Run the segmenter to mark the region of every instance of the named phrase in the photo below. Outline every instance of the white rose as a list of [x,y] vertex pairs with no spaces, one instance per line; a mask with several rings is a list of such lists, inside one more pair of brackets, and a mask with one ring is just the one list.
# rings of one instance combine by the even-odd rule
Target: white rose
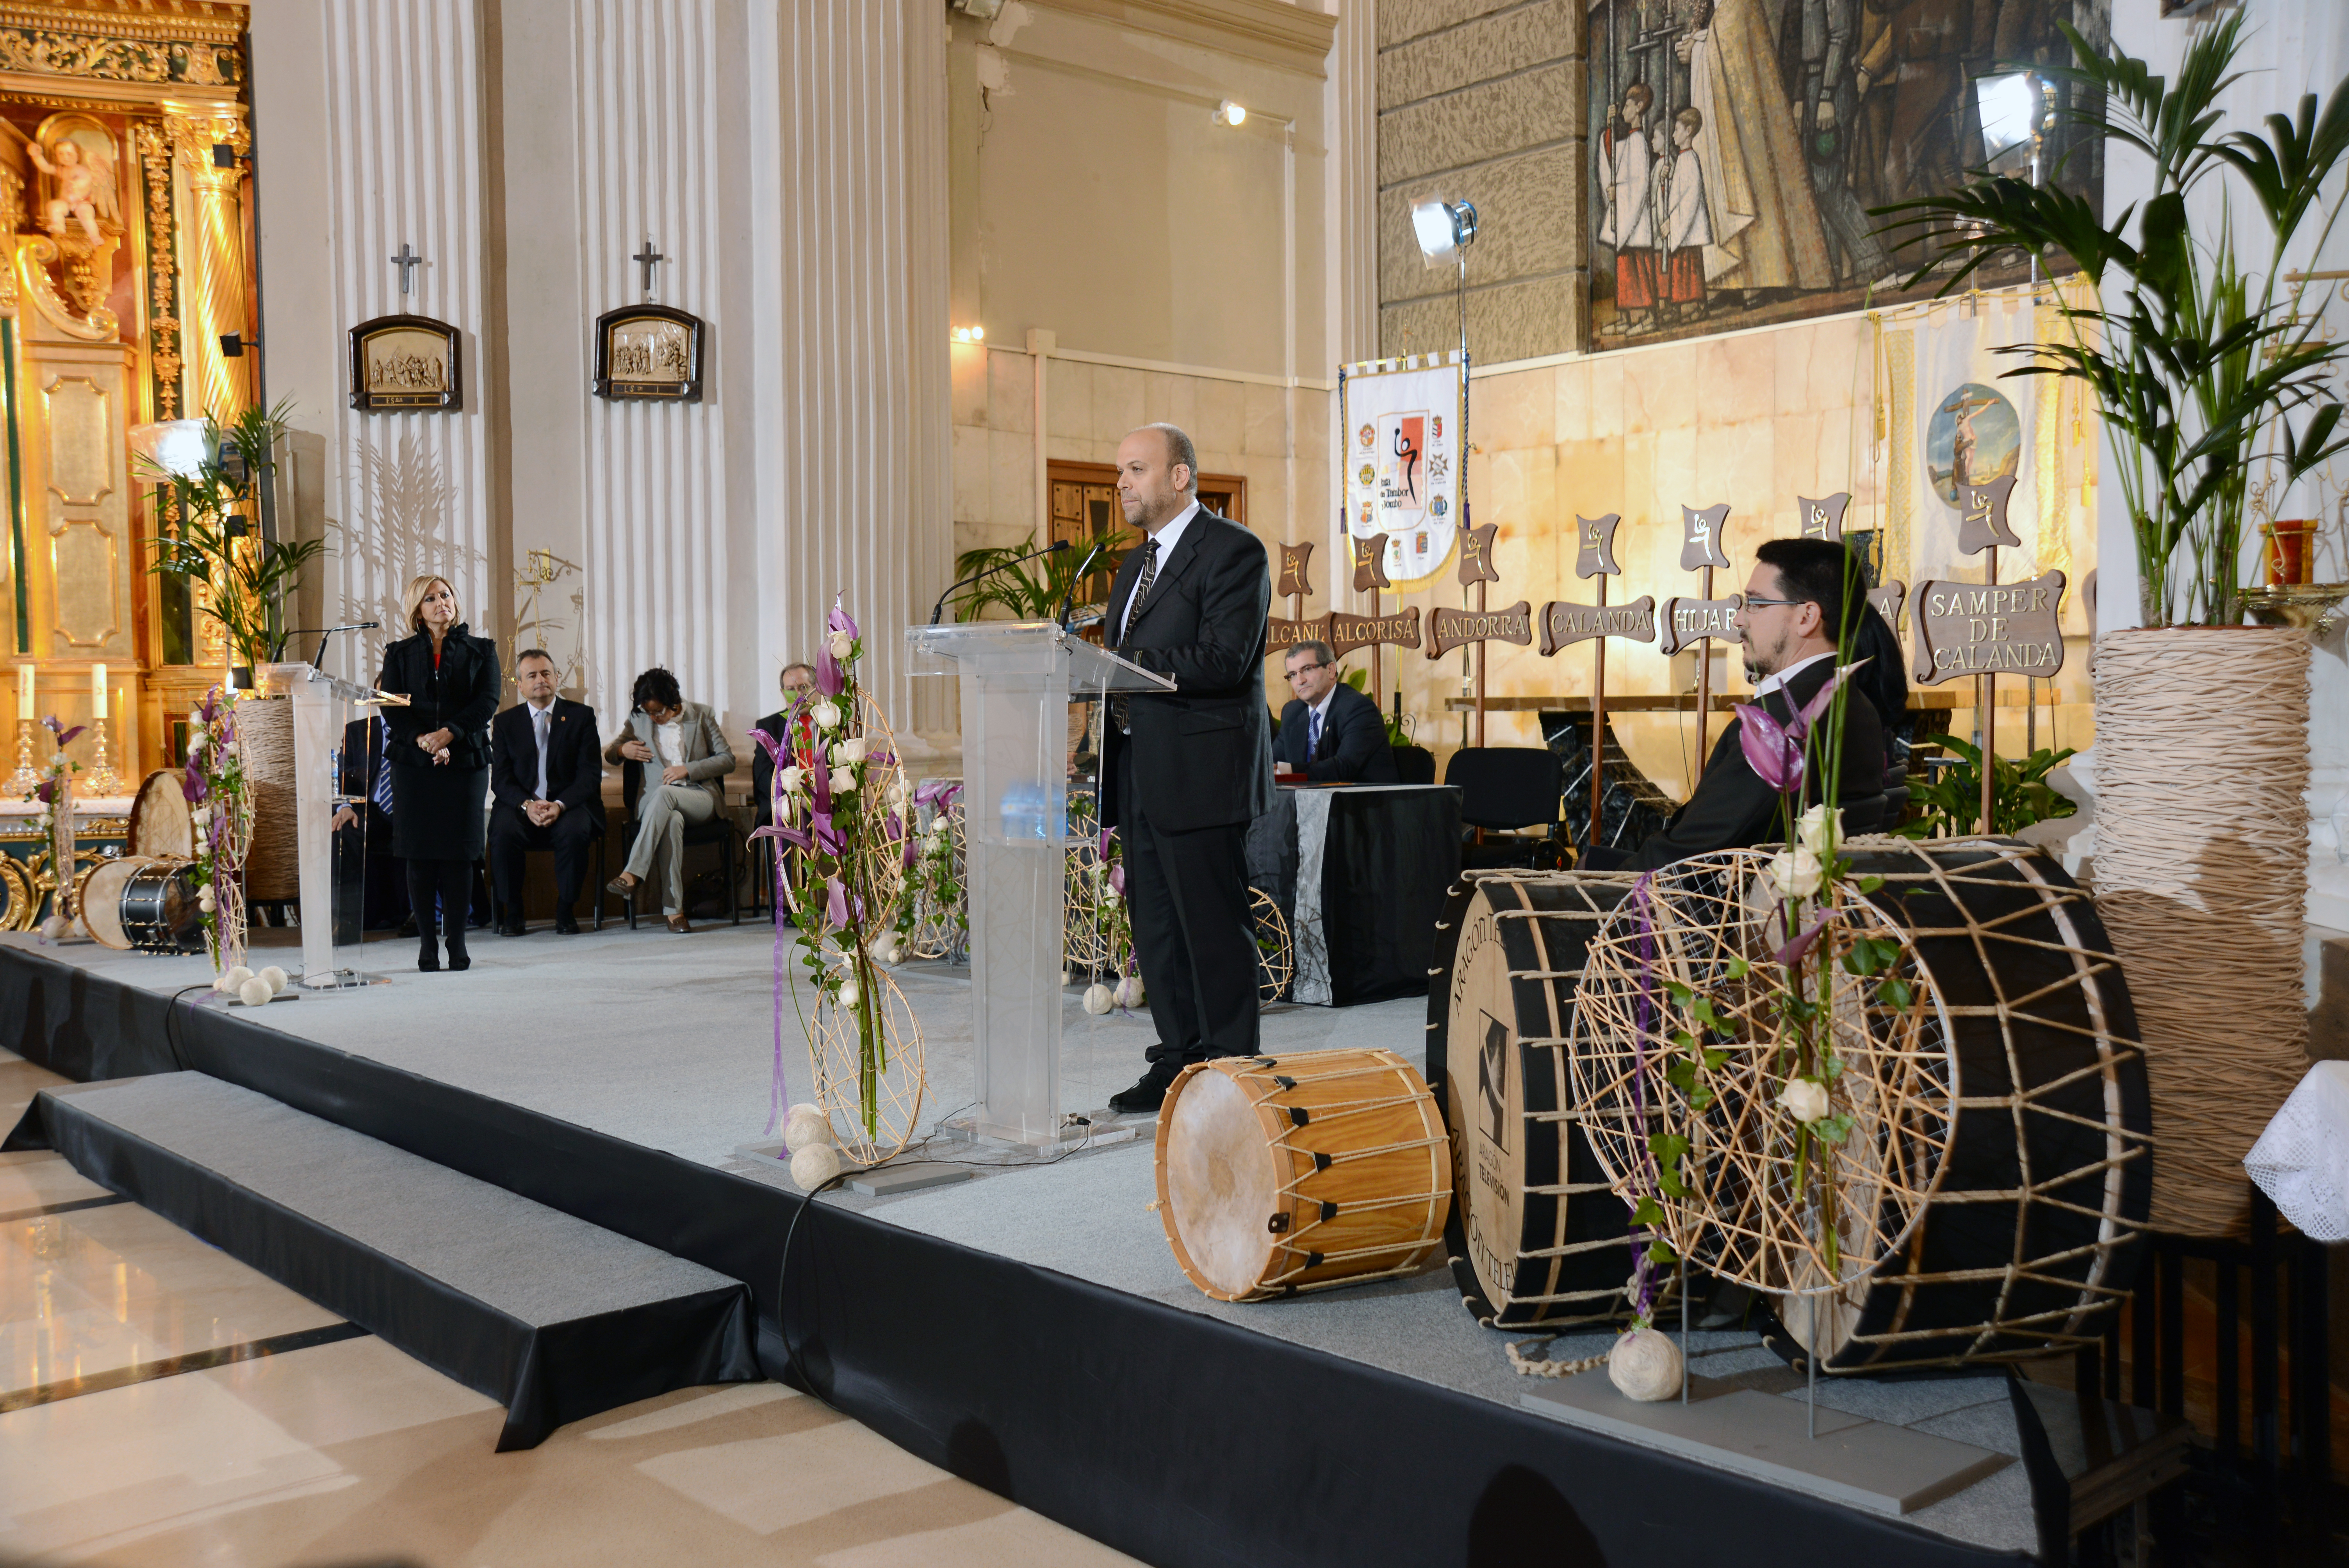
[[842,1009],[852,1010],[857,1006],[860,997],[860,992],[853,975],[843,977],[839,985],[837,995],[837,1004]]
[[852,764],[864,761],[868,754],[869,743],[865,738],[857,738],[842,741],[833,748],[833,757],[835,763]]
[[214,891],[208,886],[199,890],[198,902],[200,911],[204,913],[213,913],[216,909],[216,896]]
[[830,779],[830,789],[835,794],[853,792],[856,787],[856,780],[852,769],[843,766],[832,769]]
[[900,951],[898,941],[894,934],[885,934],[874,944],[873,956],[882,964],[893,965],[898,962]]
[[223,743],[221,749],[223,757],[230,757],[235,755],[238,749],[238,744],[233,738]]
[[1808,896],[1817,892],[1824,879],[1824,865],[1819,855],[1808,847],[1797,846],[1775,855],[1770,865],[1770,874],[1782,896],[1797,898]]
[[845,660],[850,657],[853,648],[854,640],[846,631],[835,630],[830,634],[828,640],[828,650],[835,660]]
[[200,730],[191,733],[187,744],[187,753],[192,758],[203,749],[208,738],[205,733]]
[[802,787],[805,772],[801,767],[794,765],[784,769],[780,772],[779,780],[781,790],[786,794],[796,793]]
[[1829,1092],[1824,1084],[1809,1079],[1796,1078],[1789,1081],[1778,1099],[1778,1104],[1798,1121],[1806,1123],[1816,1122],[1829,1113]]
[[1797,826],[1797,842],[1822,859],[1832,854],[1844,837],[1843,813],[1839,809],[1834,811],[1830,820],[1828,809],[1823,802],[1811,807],[1803,813]]
[[840,706],[829,699],[823,699],[815,703],[810,710],[810,715],[819,728],[825,731],[834,730],[840,726],[843,717]]
[[212,808],[208,806],[197,806],[191,810],[191,821],[192,826],[201,830],[208,825],[212,816]]

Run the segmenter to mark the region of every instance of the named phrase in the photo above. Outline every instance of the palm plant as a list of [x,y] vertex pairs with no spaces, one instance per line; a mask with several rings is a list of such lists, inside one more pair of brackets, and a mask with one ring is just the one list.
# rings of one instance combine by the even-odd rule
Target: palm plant
[[257,510],[262,488],[274,466],[273,451],[290,426],[291,399],[268,409],[248,407],[225,426],[213,416],[205,420],[205,458],[191,471],[171,469],[142,456],[141,478],[155,482],[163,492],[158,516],[177,521],[163,527],[151,543],[152,572],[204,585],[203,611],[222,624],[233,665],[245,671],[272,658],[285,631],[284,599],[297,584],[302,568],[324,551],[324,541],[272,541],[260,538],[250,520]]
[[[2292,116],[2268,115],[2264,129],[2220,130],[2219,99],[2242,77],[2232,68],[2243,39],[2244,16],[2234,12],[2197,30],[2172,83],[2125,52],[2099,53],[2068,23],[2060,22],[2077,64],[2039,72],[2083,89],[2068,118],[2147,157],[2153,168],[2151,194],[2106,223],[2084,197],[2010,176],[1981,179],[1954,191],[1874,209],[1895,243],[1940,240],[1943,253],[1907,280],[1912,286],[1951,257],[1959,261],[1939,292],[1947,295],[1996,254],[2023,249],[2043,264],[2066,257],[2099,292],[2090,306],[2064,308],[2069,340],[2007,348],[2033,360],[2007,375],[2058,375],[2085,382],[2116,436],[2116,475],[2134,530],[2145,625],[2240,622],[2246,503],[2255,463],[2287,485],[2349,448],[2340,430],[2342,407],[2325,378],[2344,346],[2320,336],[2318,320],[2300,315],[2302,283],[2284,280],[2285,259],[2308,218],[2322,213],[2312,254],[2321,252],[2343,205],[2322,191],[2349,149],[2349,79],[2335,87],[2323,106],[2309,93]],[[2204,180],[2231,170],[2266,217],[2271,242],[2259,283],[2241,269],[2227,192],[2215,240],[2190,232],[2187,199]],[[2124,237],[2135,214],[2137,243]]]
[[1062,604],[1080,595],[1081,567],[1084,577],[1115,572],[1123,556],[1110,548],[1123,530],[1103,532],[1065,550],[1038,556],[1034,561],[1013,564],[1037,549],[1032,532],[1018,545],[976,549],[959,553],[955,563],[957,578],[988,574],[955,593],[956,620],[974,621],[990,605],[1000,607],[1015,620],[1057,619]]

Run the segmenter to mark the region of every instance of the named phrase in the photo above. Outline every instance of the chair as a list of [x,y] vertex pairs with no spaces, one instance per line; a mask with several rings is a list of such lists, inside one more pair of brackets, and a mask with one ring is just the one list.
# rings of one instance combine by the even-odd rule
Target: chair
[[1391,748],[1397,773],[1397,781],[1403,784],[1419,785],[1433,785],[1435,781],[1434,759],[1431,751],[1418,745],[1404,745]]
[[[595,861],[592,885],[595,891],[591,919],[594,929],[600,931],[605,918],[605,896],[601,890],[609,879],[606,863],[606,846],[609,834],[607,822],[605,831],[594,835]],[[505,924],[505,911],[498,892],[497,882],[486,851],[481,863],[489,891],[492,927],[495,929]],[[530,857],[538,854],[553,854],[553,850],[524,849],[525,872]],[[604,809],[599,799],[595,809]]]
[[[740,891],[735,862],[739,834],[733,819],[722,808],[709,822],[686,825],[682,837],[683,850],[713,846],[719,849],[730,923],[740,924]],[[622,791],[626,820],[623,828],[624,863],[638,828],[635,807],[643,791],[644,764],[630,759],[622,766]],[[636,929],[636,900],[632,896],[625,901],[628,927]],[[597,894],[597,917],[599,927],[605,892]]]
[[[1445,769],[1444,783],[1461,788],[1461,820],[1475,833],[1463,848],[1463,868],[1557,865],[1563,862],[1561,809],[1563,780],[1561,759],[1547,748],[1469,748],[1454,753]],[[1485,830],[1511,830],[1532,827],[1547,827],[1547,838],[1492,843],[1485,839]]]

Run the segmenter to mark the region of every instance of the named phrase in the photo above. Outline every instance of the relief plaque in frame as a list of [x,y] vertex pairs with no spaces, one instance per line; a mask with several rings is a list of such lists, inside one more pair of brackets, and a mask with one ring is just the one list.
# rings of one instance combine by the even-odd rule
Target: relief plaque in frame
[[596,319],[594,393],[604,398],[688,402],[700,401],[708,324],[685,311],[643,303],[609,311]]
[[428,317],[396,314],[376,318],[349,329],[350,407],[364,411],[457,411],[462,407],[460,333],[456,326]]

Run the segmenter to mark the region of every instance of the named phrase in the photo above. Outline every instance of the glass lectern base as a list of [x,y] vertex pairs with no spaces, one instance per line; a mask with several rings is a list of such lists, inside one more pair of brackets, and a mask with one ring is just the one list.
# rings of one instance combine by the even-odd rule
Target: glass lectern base
[[389,976],[345,968],[329,971],[315,977],[305,973],[295,982],[303,989],[309,991],[328,991],[352,989],[391,983]]
[[1066,1114],[1060,1135],[1048,1138],[1018,1138],[983,1129],[973,1117],[963,1116],[939,1122],[934,1136],[940,1140],[967,1143],[980,1150],[1053,1158],[1082,1147],[1102,1147],[1134,1140],[1148,1122],[1124,1119],[1105,1109]]

